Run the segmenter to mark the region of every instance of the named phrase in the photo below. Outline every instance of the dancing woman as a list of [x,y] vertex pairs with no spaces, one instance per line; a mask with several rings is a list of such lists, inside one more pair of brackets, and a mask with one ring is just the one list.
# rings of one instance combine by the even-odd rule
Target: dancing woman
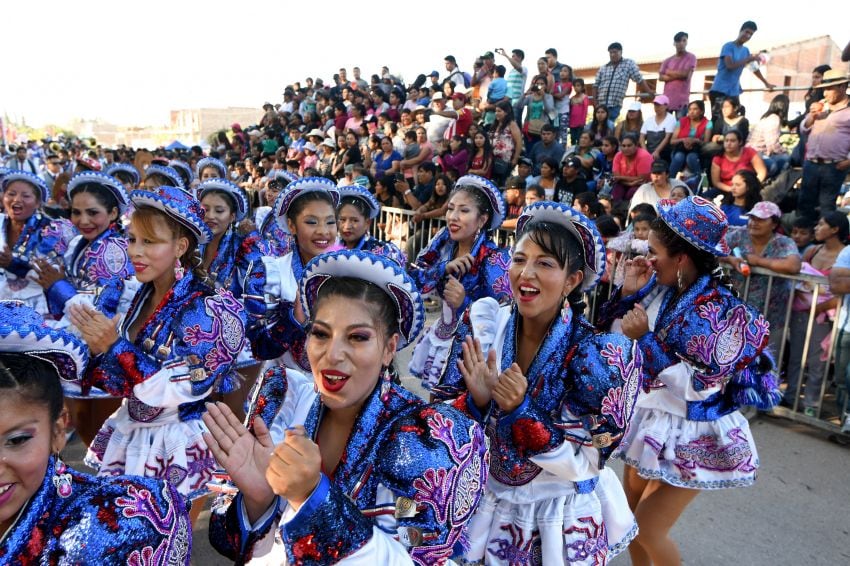
[[253,435],[222,405],[211,406],[205,420],[209,428],[208,443],[239,489],[237,497],[217,508],[211,517],[210,540],[217,550],[233,561],[284,564],[444,564],[464,550],[466,524],[477,506],[486,476],[486,448],[483,432],[477,424],[447,404],[429,405],[389,379],[394,353],[414,340],[423,327],[424,309],[414,281],[392,260],[357,250],[345,250],[322,255],[308,264],[300,284],[300,299],[311,323],[306,348],[316,388],[291,387],[286,368],[274,368],[278,375],[269,381],[278,393],[259,399],[260,416],[253,421]]
[[517,222],[518,237],[508,272],[515,303],[501,306],[491,297],[475,301],[459,326],[452,350],[451,363],[433,391],[436,398],[452,401],[454,405],[486,424],[490,445],[490,471],[485,496],[470,524],[471,547],[465,558],[490,564],[602,564],[623,550],[636,534],[636,525],[619,480],[606,462],[625,435],[640,385],[642,360],[635,343],[620,335],[598,332],[584,317],[583,295],[594,288],[606,266],[604,246],[594,223],[568,205],[543,201],[527,207]]
[[678,564],[682,561],[676,544],[668,533],[689,503],[703,490],[748,486],[754,482],[759,461],[747,419],[738,410],[746,404],[767,410],[779,401],[772,360],[766,349],[769,335],[766,318],[738,298],[716,262],[729,252],[724,238],[728,225],[725,215],[716,205],[700,197],[689,197],[679,202],[663,200],[658,205],[660,217],[653,222],[649,238],[649,256],[635,258],[627,269],[624,285],[603,308],[600,324],[619,326],[625,335],[637,341],[645,360],[646,383],[636,405],[634,418],[617,453],[626,463],[624,487],[641,532],[629,549],[633,564]]
[[175,487],[162,480],[123,477],[94,477],[69,468],[58,456],[65,444],[65,415],[61,382],[79,381],[88,361],[88,350],[79,339],[63,330],[47,327],[42,316],[18,301],[1,301],[0,306],[0,429],[3,441],[0,445],[0,564],[89,564],[132,565],[150,563],[189,565],[191,553],[191,531],[186,505]]
[[245,310],[227,289],[213,290],[194,275],[197,244],[205,244],[212,238],[200,204],[184,190],[169,186],[154,190],[137,190],[130,195],[135,208],[129,230],[128,251],[141,286],[124,317],[111,319],[87,305],[74,305],[68,310],[72,323],[79,329],[94,357],[84,384],[98,387],[110,394],[125,398],[120,408],[106,422],[91,445],[85,460],[103,475],[127,474],[168,479],[189,500],[203,495],[216,464],[201,435],[206,431],[201,421],[205,401],[218,383],[228,378],[244,344]]
[[379,240],[370,234],[370,227],[375,218],[379,215],[381,206],[372,194],[365,188],[358,186],[338,187],[340,195],[340,203],[338,209],[338,218],[340,238],[346,248],[366,251],[392,259],[402,267],[406,266],[407,260],[406,256],[395,244]]
[[409,367],[412,374],[422,380],[422,386],[429,390],[437,381],[445,365],[454,330],[461,314],[471,302],[486,297],[493,297],[499,302],[506,302],[512,297],[507,273],[509,253],[494,242],[491,235],[501,224],[505,214],[505,205],[499,190],[490,180],[474,175],[467,175],[458,179],[450,195],[446,217],[448,225],[437,233],[417,258],[410,272],[424,295],[436,290],[443,300],[441,317],[427,331],[423,338],[416,346]]

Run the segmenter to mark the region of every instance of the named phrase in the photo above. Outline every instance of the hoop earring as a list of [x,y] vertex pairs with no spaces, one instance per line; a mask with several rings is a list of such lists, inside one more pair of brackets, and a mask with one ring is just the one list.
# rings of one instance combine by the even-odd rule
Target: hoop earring
[[175,258],[174,274],[176,281],[181,281],[185,274],[185,270],[181,263],[179,258]]

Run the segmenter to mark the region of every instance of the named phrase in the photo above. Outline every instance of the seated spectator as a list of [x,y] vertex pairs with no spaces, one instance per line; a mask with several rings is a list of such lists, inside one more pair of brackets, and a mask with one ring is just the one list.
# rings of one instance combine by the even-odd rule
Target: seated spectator
[[543,188],[546,196],[545,200],[552,201],[556,201],[556,187],[558,183],[558,162],[551,158],[547,157],[542,160],[540,175],[536,183]]
[[654,219],[654,218],[658,216],[658,212],[656,207],[648,203],[639,203],[632,208],[628,213],[628,228],[632,229],[635,219],[640,216],[648,216]]
[[[589,178],[588,186],[590,190],[595,190],[599,193],[610,197],[610,193],[612,188],[613,165],[614,159],[619,151],[619,141],[614,135],[603,138],[601,146],[598,150],[594,150],[595,156],[594,164],[592,170],[593,179]],[[585,168],[585,175],[589,174]]]
[[639,138],[640,145],[652,155],[654,159],[661,159],[669,160],[670,149],[669,145],[676,127],[677,122],[673,114],[668,112],[669,99],[664,95],[659,95],[653,100],[654,113],[653,117],[643,123]]
[[615,127],[613,121],[609,119],[609,112],[607,106],[600,104],[594,107],[593,117],[590,123],[585,127],[585,131],[590,132],[592,141],[594,146],[600,145],[605,136],[613,135]]
[[532,185],[527,186],[525,194],[525,206],[528,206],[533,203],[545,200],[545,193],[542,187],[533,183]]
[[385,176],[375,180],[374,194],[382,207],[402,208],[402,201],[395,188],[395,179],[391,176]]
[[631,223],[630,229],[611,239],[606,245],[608,249],[614,252],[612,260],[612,268],[610,279],[614,286],[622,286],[625,276],[627,262],[637,255],[645,256],[648,252],[648,238],[651,224],[657,215],[651,207],[653,214],[638,214]]
[[814,229],[815,227],[807,217],[796,217],[792,225],[791,236],[798,248],[800,255],[803,256],[806,251],[814,242]]
[[686,185],[682,186],[676,186],[671,189],[670,199],[676,202],[678,202],[692,195],[690,188]]
[[447,175],[454,181],[467,173],[470,157],[465,137],[460,135],[454,135],[447,143],[442,151],[438,152],[438,164]]
[[590,219],[594,219],[602,214],[602,208],[595,193],[590,191],[577,194],[575,198],[572,206]]
[[392,140],[385,136],[380,139],[380,151],[373,157],[370,170],[374,178],[380,178],[386,175],[394,175],[400,172],[400,163],[403,158],[394,148]]
[[[401,194],[405,208],[415,210],[424,204],[431,198],[434,188],[434,181],[436,173],[436,167],[432,162],[428,161],[419,166],[417,172],[417,184],[411,188],[406,181],[400,181],[396,183],[396,190]],[[407,257],[416,257],[414,254]]]
[[738,170],[749,170],[755,172],[759,181],[763,183],[767,175],[767,170],[762,160],[756,151],[743,145],[743,136],[736,130],[730,130],[724,138],[724,150],[722,154],[716,156],[712,159],[711,172],[711,188],[702,195],[708,198],[715,198],[719,193],[731,193],[731,179]]
[[556,140],[556,128],[550,124],[544,124],[541,130],[540,142],[534,145],[529,156],[534,164],[533,171],[534,175],[539,175],[541,165],[545,158],[549,158],[559,163],[565,154],[565,147]]
[[[733,254],[720,260],[733,266],[732,281],[743,298],[747,279],[742,273],[741,264],[745,263],[751,267],[762,267],[781,274],[796,274],[800,272],[801,258],[793,240],[777,232],[780,225],[781,210],[776,204],[768,201],[763,201],[756,204],[746,215],[748,219],[747,230],[728,231],[726,241],[731,251],[737,249],[742,259]],[[749,278],[746,301],[764,314],[773,329],[784,329],[786,321],[786,314],[793,284],[792,280],[778,277],[770,279],[767,275],[752,274]],[[770,333],[770,346],[774,355],[778,356],[783,339],[783,331]],[[766,296],[770,284],[770,297]]]
[[781,129],[787,127],[789,99],[786,94],[779,94],[774,97],[762,118],[754,125],[750,132],[746,145],[757,151],[767,167],[769,178],[773,178],[783,170],[787,168],[790,162],[790,155],[784,146],[780,143]]
[[[830,336],[837,309],[840,305],[839,299],[822,286],[819,293],[809,336],[808,349],[804,364],[803,353],[805,342],[802,338],[809,328],[809,318],[814,297],[812,285],[802,281],[796,288],[789,327],[790,335],[797,338],[790,340],[789,359],[787,377],[788,384],[783,396],[782,404],[793,408],[801,388],[805,389],[803,402],[804,412],[807,416],[815,417],[819,406],[822,381],[825,370],[825,362],[829,356],[830,345],[824,346],[824,340]],[[815,226],[815,238],[819,243],[809,248],[802,257],[802,273],[814,275],[828,276],[840,252],[844,249],[850,229],[847,216],[843,212],[834,211],[826,213]]]
[[753,209],[756,203],[761,201],[761,192],[762,186],[754,172],[741,170],[734,175],[731,182],[731,192],[724,194],[721,209],[726,214],[730,226],[746,226],[748,222],[747,212]]
[[445,217],[448,207],[449,195],[454,185],[453,181],[446,175],[442,174],[435,177],[433,194],[423,205],[417,208],[411,220],[412,224],[410,227],[413,231],[407,236],[406,249],[407,257],[417,257],[422,248],[429,242],[436,232],[438,225],[424,222],[425,220]]
[[624,135],[630,133],[639,137],[642,131],[644,123],[642,113],[642,106],[640,101],[634,101],[628,106],[625,118],[616,125],[614,131],[614,136],[621,142]]
[[630,200],[639,187],[650,180],[650,172],[653,160],[649,152],[638,146],[638,141],[636,136],[632,134],[626,134],[620,145],[620,150],[614,158],[612,175],[613,183],[611,196],[616,204]]
[[469,167],[467,173],[477,175],[487,178],[491,178],[494,156],[490,140],[488,136],[483,132],[478,132],[474,134],[472,151],[469,157]]
[[587,181],[584,176],[581,162],[579,158],[574,156],[563,160],[561,167],[561,176],[556,185],[555,198],[556,201],[571,206],[575,195],[584,192],[588,190]]
[[501,227],[503,229],[515,229],[516,225],[516,221],[524,209],[525,191],[526,187],[525,180],[518,176],[511,176],[506,182],[505,192],[506,210],[506,215]]
[[527,187],[531,184],[534,177],[531,173],[533,168],[533,165],[530,159],[526,157],[522,157],[518,159],[517,168],[517,175],[525,181]]
[[730,98],[726,97],[721,104],[721,109],[722,119],[713,122],[711,141],[703,146],[703,155],[707,157],[713,157],[722,153],[725,136],[730,130],[734,129],[741,133],[742,139],[747,140],[749,135],[749,121],[744,115],[745,109],[740,104],[736,97]]
[[[565,158],[577,157],[581,160],[584,176],[588,179],[595,179],[599,172],[598,162],[602,154],[599,149],[594,148],[593,143],[593,137],[590,132],[587,131],[580,133],[578,145],[571,151],[566,153]],[[613,142],[618,148],[618,143],[613,136],[609,136]]]
[[613,207],[613,202],[609,195],[598,195],[598,201],[602,207],[602,211],[604,215],[611,215]]
[[669,199],[673,188],[677,186],[683,186],[688,187],[685,183],[677,179],[671,179],[668,172],[669,164],[662,159],[656,159],[652,164],[650,172],[650,182],[640,186],[634,194],[631,199],[629,207],[629,214],[639,204],[646,203],[656,208],[658,201],[664,199]]
[[712,124],[705,116],[705,103],[701,100],[696,100],[688,104],[688,115],[679,121],[671,139],[671,154],[670,173],[671,177],[676,177],[686,166],[691,176],[698,176],[702,174],[701,153],[702,145],[711,140]]

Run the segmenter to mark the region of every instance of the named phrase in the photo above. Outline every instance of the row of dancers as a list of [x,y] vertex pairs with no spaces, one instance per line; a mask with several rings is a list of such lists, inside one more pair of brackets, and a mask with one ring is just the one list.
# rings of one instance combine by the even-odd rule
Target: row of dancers
[[[0,309],[0,413],[0,530],[0,560],[116,563],[188,563],[191,553],[190,503],[217,491],[210,522],[211,545],[235,563],[315,564],[368,563],[602,564],[629,547],[634,564],[674,564],[679,554],[668,530],[698,491],[750,485],[760,462],[741,405],[769,408],[778,401],[765,317],[739,300],[717,267],[728,222],[716,205],[698,197],[660,203],[646,258],[636,258],[597,322],[586,320],[584,299],[605,271],[605,247],[593,222],[568,206],[545,201],[529,206],[518,220],[514,249],[500,249],[490,237],[504,216],[504,201],[491,181],[471,175],[459,179],[449,198],[447,224],[407,269],[401,251],[364,233],[353,245],[339,246],[338,218],[359,214],[365,229],[380,209],[367,190],[316,178],[290,179],[253,232],[234,229],[249,211],[244,192],[218,175],[186,191],[166,168],[154,165],[142,187],[128,193],[118,174],[79,173],[68,184],[73,229],[41,214],[46,189],[37,177],[13,170],[3,176],[2,234],[11,245],[0,256],[4,279]],[[92,435],[85,461],[97,470],[95,478],[69,469],[58,456],[65,441],[63,398],[71,399],[76,423],[98,422],[98,403],[118,405]],[[409,345],[414,348],[410,369],[431,392],[429,403],[401,387],[394,354]],[[438,292],[444,303],[438,320],[425,330],[423,294]],[[627,462],[623,485],[607,464],[615,456]]]

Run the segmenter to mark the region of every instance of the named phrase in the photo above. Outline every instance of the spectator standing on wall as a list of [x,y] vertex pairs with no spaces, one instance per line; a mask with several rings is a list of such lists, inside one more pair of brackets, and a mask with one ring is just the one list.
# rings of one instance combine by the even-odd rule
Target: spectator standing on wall
[[669,110],[676,115],[677,120],[686,114],[690,95],[691,79],[697,60],[695,55],[687,51],[688,33],[680,31],[674,35],[674,44],[676,51],[674,55],[664,60],[659,71],[659,79],[665,82],[663,93],[669,100]]
[[609,108],[609,119],[615,121],[619,115],[628,86],[630,80],[636,83],[637,87],[644,93],[652,93],[651,89],[643,78],[636,61],[622,58],[622,46],[618,41],[608,45],[609,62],[600,68],[596,74],[594,86],[596,92],[594,100],[594,107],[603,104]]
[[[760,54],[751,54],[748,48],[744,44],[748,42],[757,30],[757,25],[752,21],[747,21],[742,24],[737,39],[723,45],[718,61],[717,72],[709,93],[709,98],[711,106],[712,120],[721,116],[720,105],[725,98],[733,98],[737,101],[742,89],[740,83],[740,78],[745,66],[752,62],[759,61]],[[773,89],[774,85],[768,82],[757,67],[753,73],[764,85],[769,90]]]
[[513,49],[509,57],[504,48],[497,48],[496,53],[508,60],[511,66],[507,73],[506,78],[508,84],[507,95],[511,100],[511,104],[514,109],[516,121],[521,122],[521,118],[517,110],[525,91],[525,86],[528,76],[528,69],[523,64],[525,55],[523,50],[519,49]]

